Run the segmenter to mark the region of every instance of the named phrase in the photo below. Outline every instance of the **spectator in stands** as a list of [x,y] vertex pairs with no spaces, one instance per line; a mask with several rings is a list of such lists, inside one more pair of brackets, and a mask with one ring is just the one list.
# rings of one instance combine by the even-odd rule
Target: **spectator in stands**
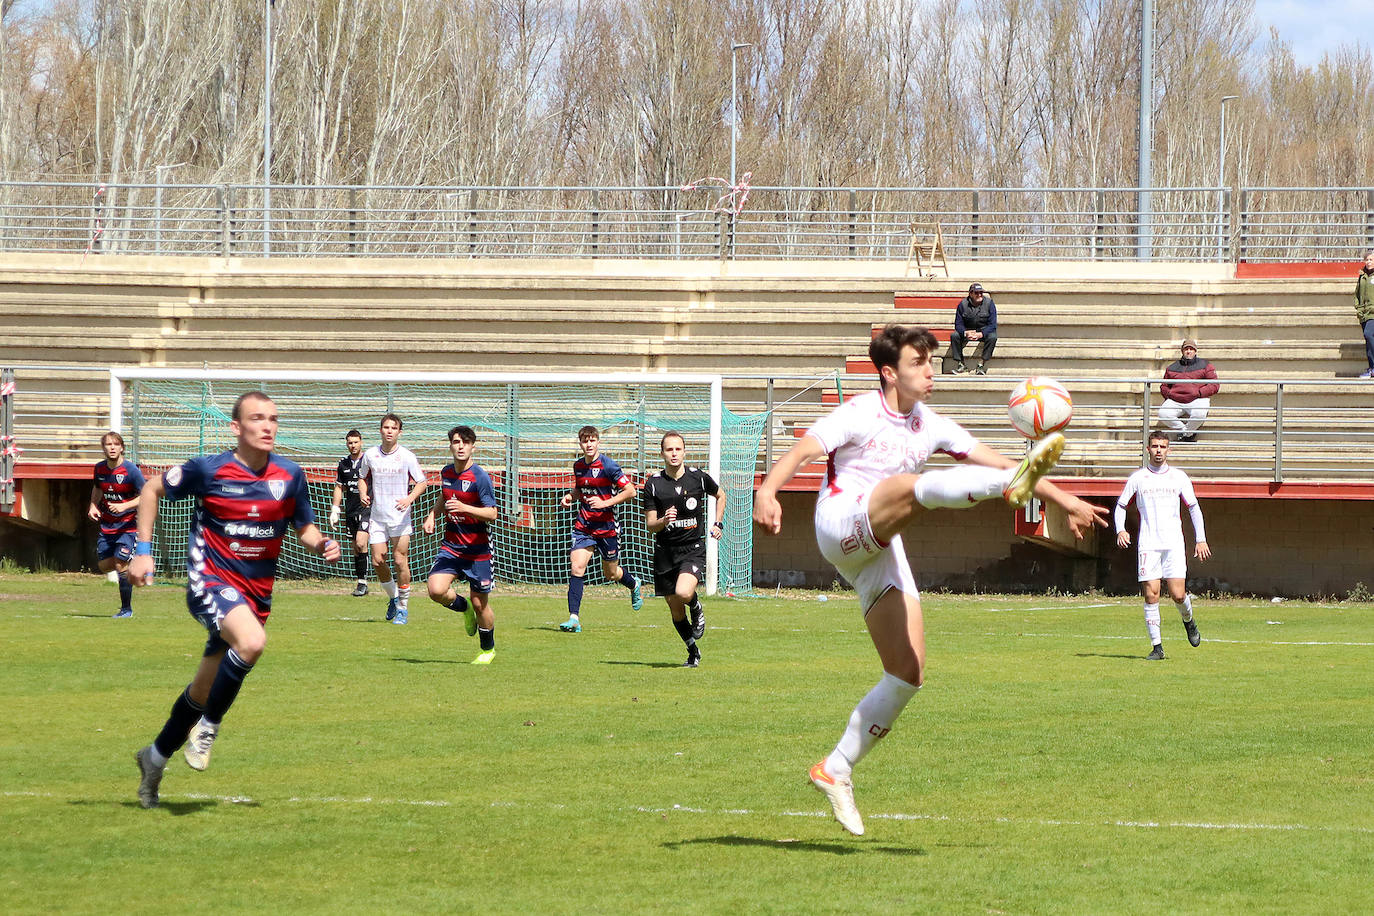
[[1196,342],[1186,338],[1181,344],[1181,358],[1165,369],[1165,380],[1214,380],[1198,382],[1165,382],[1161,384],[1161,393],[1165,400],[1159,409],[1159,419],[1173,434],[1177,442],[1196,442],[1197,431],[1206,419],[1211,398],[1219,389],[1216,372],[1209,360],[1198,358]]
[[1357,278],[1355,293],[1355,307],[1357,318],[1361,324],[1365,341],[1368,369],[1358,377],[1366,380],[1374,377],[1374,247],[1365,252],[1363,268]]
[[985,375],[997,341],[997,311],[992,297],[985,294],[983,286],[979,283],[974,283],[969,286],[968,295],[959,302],[956,310],[954,331],[951,336],[952,354],[956,362],[954,373],[964,373],[968,371],[964,358],[965,344],[981,342],[983,347],[979,366],[976,371],[978,375]]

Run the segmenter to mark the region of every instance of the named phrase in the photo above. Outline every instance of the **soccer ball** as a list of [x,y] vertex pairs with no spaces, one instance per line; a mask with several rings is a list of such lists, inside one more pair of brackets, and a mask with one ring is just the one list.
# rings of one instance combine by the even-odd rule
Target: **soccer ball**
[[1066,388],[1054,379],[1042,375],[1024,380],[1013,391],[1008,402],[1008,413],[1011,424],[1022,435],[1031,439],[1037,439],[1066,427],[1072,418],[1072,399]]

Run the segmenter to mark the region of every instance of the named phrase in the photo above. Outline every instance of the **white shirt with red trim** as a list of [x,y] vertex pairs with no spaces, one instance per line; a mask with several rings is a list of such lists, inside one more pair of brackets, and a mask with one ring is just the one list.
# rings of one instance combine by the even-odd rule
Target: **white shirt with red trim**
[[1140,527],[1137,538],[1138,551],[1167,550],[1183,551],[1185,547],[1180,510],[1180,501],[1188,507],[1196,541],[1206,541],[1202,512],[1192,484],[1186,473],[1165,463],[1158,470],[1147,464],[1129,477],[1117,502],[1114,516],[1118,532],[1124,530],[1126,519],[1126,507],[1134,496],[1140,517]]
[[888,406],[879,389],[856,397],[837,407],[810,427],[807,434],[817,439],[828,453],[827,472],[817,501],[844,493],[853,494],[870,490],[884,479],[898,473],[919,473],[932,455],[942,452],[962,460],[976,447],[978,440],[957,423],[941,416],[921,402],[917,402],[910,413],[903,415]]

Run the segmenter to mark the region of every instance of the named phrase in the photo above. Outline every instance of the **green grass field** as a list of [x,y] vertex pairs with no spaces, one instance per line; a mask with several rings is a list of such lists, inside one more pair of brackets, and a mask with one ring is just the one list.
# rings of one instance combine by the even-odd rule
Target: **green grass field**
[[150,741],[195,665],[204,636],[172,584],[138,592],[133,620],[113,620],[115,588],[96,576],[0,574],[0,912],[449,912],[958,913],[1361,912],[1374,904],[1374,611],[1368,604],[1199,602],[1202,647],[1189,648],[1171,604],[1164,602],[1167,661],[1150,663],[1138,599],[927,595],[928,684],[855,775],[867,836],[844,834],[804,774],[835,743],[853,705],[881,675],[853,599],[710,600],[701,669],[680,669],[685,653],[658,599],[634,615],[620,591],[593,590],[580,636],[560,633],[562,597],[496,592],[498,658],[486,669],[467,664],[478,650],[457,616],[417,596],[406,628],[383,622],[384,599],[286,584],[279,589],[266,652],[229,715],[207,773],[170,761],[159,810],[139,809],[132,751]]

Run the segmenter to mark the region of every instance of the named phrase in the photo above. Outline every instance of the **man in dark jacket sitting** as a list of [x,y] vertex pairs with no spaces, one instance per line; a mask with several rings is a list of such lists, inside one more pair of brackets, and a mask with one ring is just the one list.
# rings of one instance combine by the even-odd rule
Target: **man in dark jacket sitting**
[[965,344],[982,342],[983,346],[980,363],[976,374],[985,375],[997,341],[997,313],[993,298],[985,294],[981,283],[972,283],[969,288],[968,296],[961,300],[956,308],[955,325],[951,337],[951,351],[956,364],[954,371],[960,373],[968,372],[964,359]]
[[[1181,358],[1165,369],[1166,382],[1161,384],[1161,393],[1165,399],[1159,410],[1159,418],[1162,424],[1174,433],[1175,441],[1188,442],[1196,441],[1197,431],[1206,419],[1211,398],[1219,389],[1216,370],[1209,361],[1198,357],[1196,342],[1187,338],[1181,345]],[[1178,379],[1191,380],[1210,380],[1198,382],[1173,382]]]

